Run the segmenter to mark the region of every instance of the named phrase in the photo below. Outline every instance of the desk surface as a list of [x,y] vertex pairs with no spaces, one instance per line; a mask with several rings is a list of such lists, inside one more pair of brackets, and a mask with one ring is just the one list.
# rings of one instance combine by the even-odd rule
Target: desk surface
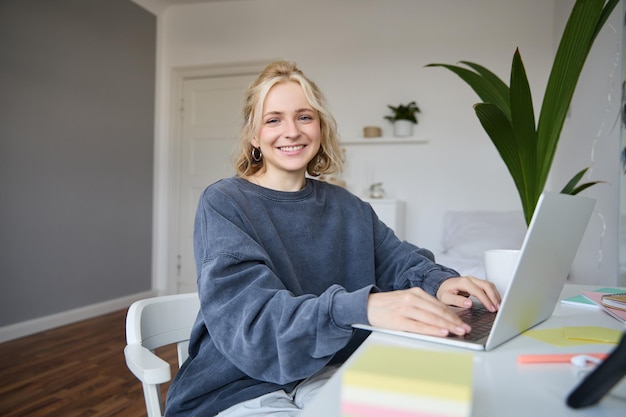
[[[573,416],[626,416],[626,399],[610,395],[605,397],[598,405],[579,410],[570,409],[565,404],[566,397],[582,378],[581,370],[569,364],[547,364],[517,365],[517,355],[524,353],[580,353],[607,352],[613,349],[615,345],[601,344],[589,344],[570,347],[557,347],[523,335],[517,337],[488,352],[478,352],[373,332],[347,363],[354,358],[369,344],[383,344],[428,349],[470,352],[474,357],[473,396],[472,417],[505,416]],[[565,326],[585,326],[590,325],[625,330],[620,322],[598,309],[566,305],[559,302],[551,318],[538,325],[535,329],[559,328]],[[341,374],[345,363],[320,391],[317,397],[303,413],[301,417],[334,417],[340,415]],[[577,285],[566,285],[560,298],[566,298],[597,287]]]

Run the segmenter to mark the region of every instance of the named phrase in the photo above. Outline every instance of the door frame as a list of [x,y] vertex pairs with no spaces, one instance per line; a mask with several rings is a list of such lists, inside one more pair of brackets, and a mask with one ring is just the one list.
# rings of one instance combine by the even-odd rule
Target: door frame
[[166,262],[154,262],[156,273],[152,288],[158,292],[172,293],[176,292],[178,269],[178,253],[179,243],[178,239],[179,219],[179,208],[181,168],[182,126],[181,116],[182,112],[183,87],[186,80],[211,77],[258,74],[273,60],[256,61],[185,67],[176,67],[172,69],[170,81],[169,116],[169,139],[167,143],[167,192],[166,224],[162,233],[156,235],[162,237],[160,242],[155,242],[155,248],[160,248],[162,253],[155,249],[155,256],[164,258]]

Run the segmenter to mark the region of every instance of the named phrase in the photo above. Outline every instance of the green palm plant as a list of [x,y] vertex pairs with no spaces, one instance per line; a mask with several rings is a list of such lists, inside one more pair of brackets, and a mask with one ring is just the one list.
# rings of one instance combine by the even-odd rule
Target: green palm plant
[[[548,81],[537,125],[535,125],[535,116],[529,84],[519,50],[515,51],[512,62],[509,86],[485,67],[468,61],[461,61],[466,67],[436,63],[426,66],[447,68],[456,74],[472,88],[483,102],[473,105],[477,117],[499,153],[510,173],[520,196],[525,219],[529,224],[539,198],[545,186],[568,110],[582,69],[595,39],[619,0],[576,0],[560,41]],[[599,182],[598,181],[579,184],[588,167],[576,174],[563,189],[562,193],[575,194]]]

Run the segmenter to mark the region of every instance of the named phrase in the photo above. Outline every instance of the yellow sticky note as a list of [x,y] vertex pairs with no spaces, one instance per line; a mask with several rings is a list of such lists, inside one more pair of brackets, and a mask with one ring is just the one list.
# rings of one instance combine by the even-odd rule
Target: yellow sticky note
[[341,397],[341,415],[345,417],[352,416],[444,416],[467,417],[471,415],[473,388],[473,356],[469,352],[435,351],[373,344],[369,344],[347,365],[342,376]]
[[565,327],[546,329],[532,329],[524,333],[525,335],[544,342],[560,347],[578,346],[580,345],[604,343],[614,344],[618,342],[621,332],[616,330],[593,326],[582,326],[578,327]]
[[560,347],[576,346],[585,344],[589,344],[593,342],[577,340],[572,340],[566,339],[564,335],[563,328],[554,328],[552,329],[532,329],[525,332],[524,335],[546,343]]
[[585,341],[595,343],[616,344],[619,340],[623,332],[608,328],[593,326],[579,326],[577,327],[564,327],[563,332],[566,339],[571,340]]

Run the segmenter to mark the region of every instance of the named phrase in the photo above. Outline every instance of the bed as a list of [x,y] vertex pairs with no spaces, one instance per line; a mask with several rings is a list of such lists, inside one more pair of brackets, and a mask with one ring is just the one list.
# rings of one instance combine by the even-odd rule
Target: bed
[[484,278],[484,251],[490,249],[520,249],[526,233],[527,227],[521,211],[449,211],[444,214],[442,237],[442,251],[435,254],[437,263],[453,268],[463,276],[469,275]]

